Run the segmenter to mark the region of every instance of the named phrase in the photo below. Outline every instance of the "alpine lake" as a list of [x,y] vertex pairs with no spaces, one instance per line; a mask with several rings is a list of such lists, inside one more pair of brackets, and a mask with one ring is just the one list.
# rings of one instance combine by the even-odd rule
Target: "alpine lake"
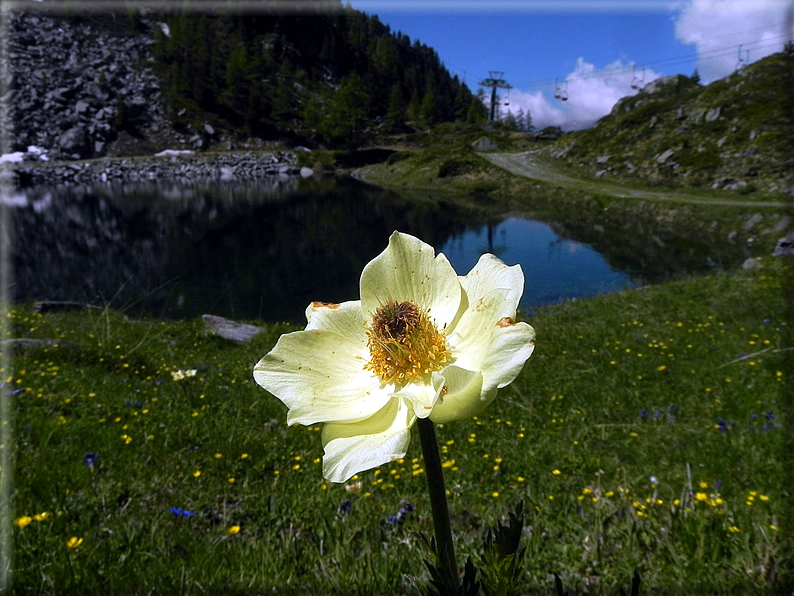
[[490,205],[488,198],[461,201],[436,197],[404,197],[348,177],[321,179],[288,178],[189,185],[146,184],[40,187],[19,190],[9,200],[13,237],[14,299],[19,302],[39,300],[74,301],[116,308],[130,315],[184,320],[210,314],[242,320],[303,322],[306,307],[311,301],[338,302],[359,299],[359,276],[365,264],[386,248],[390,234],[396,230],[415,235],[446,255],[460,276],[468,272],[483,253],[493,253],[509,265],[520,264],[527,281],[520,308],[528,312],[537,307],[653,283],[742,261],[742,248],[726,241],[715,246],[714,238],[696,238],[686,230],[654,229],[653,218],[639,224],[619,215],[597,219],[576,214],[506,210]]

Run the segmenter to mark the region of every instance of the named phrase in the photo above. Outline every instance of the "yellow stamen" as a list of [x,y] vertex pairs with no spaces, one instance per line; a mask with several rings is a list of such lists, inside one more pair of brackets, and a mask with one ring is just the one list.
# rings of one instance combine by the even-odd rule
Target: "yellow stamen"
[[391,300],[374,312],[370,327],[367,333],[371,360],[364,366],[379,376],[384,383],[396,382],[406,383],[441,369],[445,366],[450,354],[446,347],[445,339],[432,322],[427,312],[411,302],[398,302]]

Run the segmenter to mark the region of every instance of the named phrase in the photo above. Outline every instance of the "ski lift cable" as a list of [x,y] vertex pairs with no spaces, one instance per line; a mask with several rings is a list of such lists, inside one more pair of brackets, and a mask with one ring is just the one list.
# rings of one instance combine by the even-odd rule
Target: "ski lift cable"
[[[654,60],[643,62],[647,67],[667,65],[671,66],[690,61],[694,58],[707,59],[722,57],[734,51],[737,45],[731,45],[704,51],[691,53],[686,55]],[[754,50],[766,49],[774,46],[781,42],[788,41],[790,37],[788,33],[782,33],[769,37],[740,45],[754,46]],[[755,27],[757,28],[746,29],[708,38],[700,41],[701,43],[726,38],[734,38],[738,35],[745,34],[768,29],[768,27]],[[539,88],[547,86],[551,80],[521,81],[515,85],[522,86],[534,83],[534,87]],[[628,66],[620,66],[612,69],[604,70],[590,76],[594,77],[601,76],[606,73],[618,73],[626,70]],[[580,75],[579,78],[589,78],[588,75]]]
[[[672,66],[678,64],[689,62],[694,58],[699,58],[702,60],[710,60],[727,56],[733,54],[738,46],[732,46],[689,55],[653,61],[645,62],[646,67],[650,68],[654,66]],[[598,71],[597,73],[589,74],[576,75],[577,79],[584,80],[592,78],[598,78],[607,75],[619,74],[628,71],[628,65]],[[550,83],[550,79],[536,79],[527,81],[519,81],[512,86],[533,89],[541,89],[547,87]],[[768,39],[763,42],[754,42],[753,50],[758,51],[773,47],[780,44],[773,39]],[[779,38],[786,38],[782,34]],[[555,86],[557,79],[555,78]]]
[[[725,47],[700,53],[645,62],[645,67],[649,68],[654,66],[671,65],[687,62],[692,60],[693,58],[710,59],[726,56],[735,53],[737,46]],[[628,71],[629,65],[622,65],[611,68],[600,70],[598,73],[577,75],[577,78],[583,79],[600,77],[606,74],[617,74]],[[778,45],[777,41],[771,39],[769,40],[764,40],[765,44],[757,41],[753,50],[760,50],[769,48]],[[548,84],[551,80],[536,80],[530,82],[538,84]],[[531,81],[521,81],[515,85],[523,85]],[[636,63],[630,65],[634,67]]]

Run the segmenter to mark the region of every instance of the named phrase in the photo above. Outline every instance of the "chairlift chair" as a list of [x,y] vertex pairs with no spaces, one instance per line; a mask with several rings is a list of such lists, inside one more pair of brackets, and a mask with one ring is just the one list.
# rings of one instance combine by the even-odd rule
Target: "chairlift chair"
[[559,79],[555,78],[555,92],[554,97],[557,99],[561,99],[561,93],[560,88],[558,84],[557,80]]
[[568,99],[568,94],[567,90],[568,82],[566,79],[564,87],[560,93],[560,97],[559,98],[563,101],[567,101]]

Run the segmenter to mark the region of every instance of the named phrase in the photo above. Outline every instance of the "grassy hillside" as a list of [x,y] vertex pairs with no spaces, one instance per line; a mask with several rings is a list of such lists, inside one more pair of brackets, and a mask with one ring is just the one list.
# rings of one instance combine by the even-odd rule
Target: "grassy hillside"
[[680,75],[653,82],[636,95],[624,98],[591,129],[566,134],[557,140],[549,153],[569,164],[583,166],[598,176],[639,179],[652,185],[683,186],[737,190],[748,193],[758,190],[773,192],[785,191],[793,185],[791,150],[792,144],[792,69],[794,58],[789,50],[762,59],[706,86]]

